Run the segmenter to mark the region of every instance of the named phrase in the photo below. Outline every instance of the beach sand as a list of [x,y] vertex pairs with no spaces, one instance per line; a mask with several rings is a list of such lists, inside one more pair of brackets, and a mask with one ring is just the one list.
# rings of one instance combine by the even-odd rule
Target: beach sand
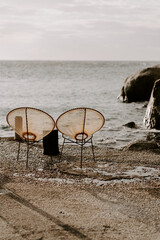
[[82,170],[80,167],[80,147],[73,145],[65,145],[61,164],[58,156],[52,158],[43,155],[43,148],[41,143],[33,145],[29,152],[29,168],[26,170],[26,144],[22,143],[18,163],[17,158],[18,143],[11,138],[0,138],[0,240],[20,240],[24,239],[31,240],[87,239],[122,240],[126,239],[143,240],[160,240],[160,149],[145,150],[137,151],[110,149],[104,145],[95,147],[95,151],[96,163],[92,158],[92,152],[90,147],[85,147]]

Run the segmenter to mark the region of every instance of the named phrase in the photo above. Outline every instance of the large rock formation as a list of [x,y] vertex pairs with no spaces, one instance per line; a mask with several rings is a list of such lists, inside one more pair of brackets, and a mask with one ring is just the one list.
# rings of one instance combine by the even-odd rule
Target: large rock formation
[[146,113],[144,119],[144,124],[146,127],[151,129],[152,128],[160,129],[160,78],[159,80],[155,81],[151,95],[146,111]]
[[119,98],[123,100],[123,102],[129,102],[144,101],[148,101],[150,97],[154,83],[157,79],[160,79],[160,65],[157,65],[150,68],[147,68],[131,76],[130,76],[125,80],[124,85],[122,88]]

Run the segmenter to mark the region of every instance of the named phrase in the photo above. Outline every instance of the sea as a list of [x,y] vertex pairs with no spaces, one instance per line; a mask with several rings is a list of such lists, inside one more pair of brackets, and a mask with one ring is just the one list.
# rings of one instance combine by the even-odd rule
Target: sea
[[[121,148],[133,141],[138,140],[145,140],[155,134],[157,130],[148,130],[143,125],[143,119],[145,114],[147,102],[122,103],[117,99],[126,78],[140,70],[159,64],[159,62],[147,61],[0,61],[0,137],[7,137],[14,136],[14,131],[8,125],[6,119],[8,112],[17,107],[32,107],[40,109],[48,113],[56,120],[60,114],[73,108],[83,107],[87,107],[95,109],[101,112],[105,118],[105,124],[101,130],[94,134],[93,141],[95,145],[104,145],[110,148]],[[137,126],[136,129],[123,126],[129,122],[135,122]],[[62,137],[59,132],[59,141],[62,142]]]

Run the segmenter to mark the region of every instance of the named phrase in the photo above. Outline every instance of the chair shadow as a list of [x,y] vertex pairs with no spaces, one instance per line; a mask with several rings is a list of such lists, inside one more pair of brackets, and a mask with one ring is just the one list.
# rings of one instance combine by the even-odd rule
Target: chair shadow
[[0,189],[3,189],[4,184],[8,183],[9,181],[10,183],[10,178],[7,176],[1,173],[0,174]]
[[7,193],[7,197],[8,196],[19,203],[32,210],[51,221],[57,225],[61,227],[66,231],[70,233],[80,239],[82,239],[91,240],[91,239],[82,233],[77,229],[69,225],[64,223],[50,214],[34,205],[28,201],[17,194],[13,192],[9,189],[7,190],[11,191]]

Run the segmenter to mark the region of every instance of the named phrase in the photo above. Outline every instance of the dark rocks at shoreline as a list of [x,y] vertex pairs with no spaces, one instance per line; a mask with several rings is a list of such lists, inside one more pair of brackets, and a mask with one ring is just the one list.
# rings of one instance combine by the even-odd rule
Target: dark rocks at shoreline
[[124,102],[130,102],[143,101],[147,101],[151,98],[150,97],[152,90],[154,84],[157,79],[160,79],[160,65],[157,65],[152,67],[144,69],[141,71],[137,72],[137,73],[126,78],[125,83],[124,81],[124,86],[122,87],[120,96],[118,98],[122,100]]
[[146,140],[149,141],[154,141],[159,143],[160,146],[160,132],[149,132],[147,135]]
[[123,125],[124,126],[130,128],[137,129],[138,127],[135,122],[129,122]]
[[160,79],[154,83],[154,85],[150,99],[147,107],[146,112],[144,119],[144,124],[147,128],[152,129],[152,128],[159,129],[160,129]]
[[153,141],[146,141],[139,140],[132,142],[125,146],[123,149],[124,150],[138,151],[145,150],[157,150],[159,149],[160,151],[160,146],[157,142]]

